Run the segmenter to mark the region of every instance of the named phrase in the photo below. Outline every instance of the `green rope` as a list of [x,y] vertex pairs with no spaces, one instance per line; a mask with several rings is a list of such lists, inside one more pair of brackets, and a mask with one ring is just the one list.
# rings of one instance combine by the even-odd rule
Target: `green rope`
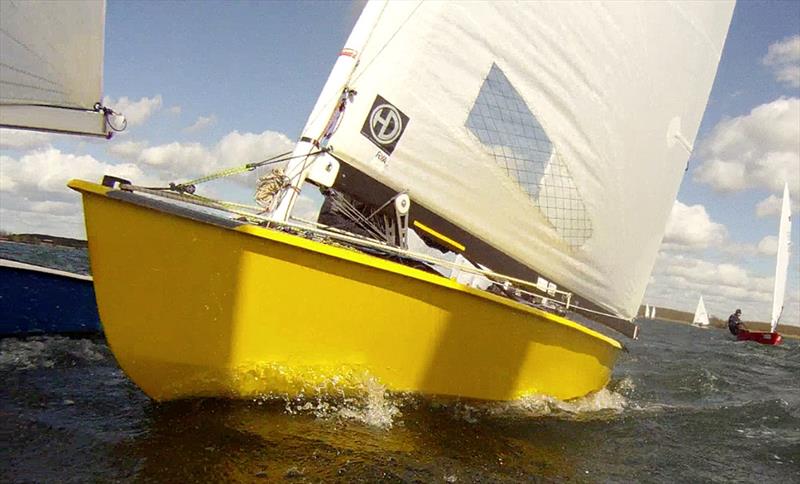
[[168,187],[145,187],[151,190],[175,191],[179,193],[185,193],[194,194],[196,185],[210,181],[255,170],[255,169],[265,165],[286,161],[297,158],[311,156],[328,151],[326,149],[322,149],[307,154],[292,156],[286,156],[292,153],[291,151],[285,152],[264,160],[250,163],[237,167],[230,168],[209,174],[205,176],[191,180],[179,183],[170,182]]
[[247,164],[239,167],[231,168],[214,173],[192,180],[175,185],[178,186],[184,186],[195,185],[221,178],[246,172],[253,171],[256,167],[251,164]]

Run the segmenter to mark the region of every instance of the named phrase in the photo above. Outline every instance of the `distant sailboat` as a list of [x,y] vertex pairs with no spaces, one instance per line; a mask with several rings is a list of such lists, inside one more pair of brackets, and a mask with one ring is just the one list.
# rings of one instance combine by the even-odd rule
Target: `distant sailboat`
[[[193,183],[158,191],[109,177],[100,185],[76,179],[69,184],[83,195],[94,281],[108,342],[125,373],[151,397],[161,400],[198,396],[248,397],[264,393],[296,394],[334,380],[342,386],[366,374],[391,390],[504,401],[535,393],[569,400],[605,386],[623,345],[568,318],[577,311],[633,338],[638,334],[634,319],[649,279],[668,216],[709,97],[733,9],[733,2],[368,2],[365,7],[320,94],[285,170],[276,170],[260,179],[255,210],[195,196]],[[349,226],[294,219],[293,205],[306,180],[322,190],[333,215],[341,216]],[[411,230],[431,248],[462,255],[468,265],[407,250]]]
[[742,330],[737,334],[737,339],[756,341],[763,344],[775,345],[780,343],[782,339],[781,335],[776,331],[784,309],[785,296],[788,274],[789,259],[791,240],[791,206],[788,183],[785,183],[780,217],[777,254],[772,307],[770,332],[765,332]]
[[702,296],[700,296],[694,316],[692,324],[696,326],[705,327],[709,326],[709,321],[707,313]]

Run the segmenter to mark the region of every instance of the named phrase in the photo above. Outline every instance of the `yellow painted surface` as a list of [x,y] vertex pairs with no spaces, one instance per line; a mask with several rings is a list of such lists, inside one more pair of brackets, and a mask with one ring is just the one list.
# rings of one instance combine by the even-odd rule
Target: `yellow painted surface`
[[414,226],[435,237],[449,245],[463,252],[467,249],[463,244],[459,243],[452,239],[429,227],[425,225],[418,221],[414,221],[413,224]]
[[574,322],[457,284],[448,279],[357,252],[314,242],[278,231],[247,225],[232,230],[108,198],[104,187],[75,180],[69,185],[83,193],[91,263],[100,315],[109,345],[125,373],[153,399],[164,400],[194,396],[248,397],[271,393],[284,394],[311,393],[322,387],[356,391],[370,378],[391,390],[494,400],[507,400],[538,393],[568,400],[602,388],[607,382],[621,346],[617,342]]

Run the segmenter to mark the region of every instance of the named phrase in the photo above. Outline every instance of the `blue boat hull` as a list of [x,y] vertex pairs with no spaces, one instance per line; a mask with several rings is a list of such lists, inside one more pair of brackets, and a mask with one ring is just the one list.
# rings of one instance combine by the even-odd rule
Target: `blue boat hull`
[[18,264],[18,267],[0,266],[0,336],[59,333],[101,333],[101,326],[96,303],[93,283],[89,277]]

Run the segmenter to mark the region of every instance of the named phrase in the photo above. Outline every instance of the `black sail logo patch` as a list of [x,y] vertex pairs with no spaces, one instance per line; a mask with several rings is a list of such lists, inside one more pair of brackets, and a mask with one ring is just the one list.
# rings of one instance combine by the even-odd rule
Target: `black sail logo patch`
[[391,155],[402,135],[410,119],[393,105],[377,94],[376,98],[365,121],[361,130],[361,134],[367,138],[388,155]]

